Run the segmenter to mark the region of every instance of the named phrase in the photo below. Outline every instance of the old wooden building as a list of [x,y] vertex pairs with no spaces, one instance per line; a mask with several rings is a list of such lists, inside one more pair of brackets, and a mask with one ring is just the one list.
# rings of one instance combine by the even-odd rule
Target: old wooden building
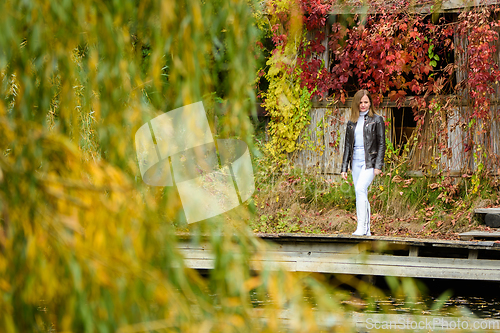
[[[408,154],[408,168],[417,174],[428,173],[433,174],[443,171],[452,176],[458,176],[466,172],[473,172],[478,169],[478,159],[473,158],[474,154],[483,154],[482,168],[497,176],[500,172],[499,160],[500,150],[499,94],[493,95],[488,124],[481,124],[480,128],[485,128],[483,133],[471,133],[466,124],[470,123],[471,105],[467,98],[467,91],[456,97],[459,101],[451,112],[447,112],[443,117],[443,122],[431,124],[426,121],[417,145],[413,145]],[[300,166],[304,170],[320,172],[326,176],[338,175],[340,171],[344,146],[345,126],[350,113],[351,98],[344,103],[335,103],[324,98],[322,101],[314,100],[310,114],[312,119],[308,129],[308,134],[316,149],[298,151],[290,156],[296,166]],[[413,136],[416,124],[410,103],[411,96],[399,107],[386,98],[377,109],[377,113],[383,116],[391,127],[386,136],[396,148],[401,147],[409,140],[417,140]],[[467,39],[455,33],[453,40],[455,45],[454,60],[456,82],[460,82],[467,78]],[[474,1],[459,0],[445,1],[441,5],[440,12],[456,18],[460,12],[476,5]],[[445,126],[447,131],[447,153],[438,150],[435,136],[438,128]],[[478,138],[481,136],[481,146],[467,147],[465,141]],[[416,6],[414,10],[422,12],[431,11],[428,6]],[[328,66],[329,60],[328,52],[324,52],[323,62]],[[366,14],[367,8],[359,8],[357,13]],[[500,2],[489,0],[488,4],[495,4]],[[330,15],[342,15],[341,10]],[[500,64],[500,54],[497,47],[497,55]],[[496,46],[500,45],[497,39]],[[348,12],[353,13],[352,9]]]

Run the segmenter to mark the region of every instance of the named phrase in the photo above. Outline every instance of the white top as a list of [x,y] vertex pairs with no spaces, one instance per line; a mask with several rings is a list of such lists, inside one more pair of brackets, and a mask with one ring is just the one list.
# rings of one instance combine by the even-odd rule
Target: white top
[[363,112],[360,112],[360,115],[355,129],[354,138],[354,145],[355,149],[364,149],[363,130],[364,125],[364,121],[365,115],[369,112],[367,111]]

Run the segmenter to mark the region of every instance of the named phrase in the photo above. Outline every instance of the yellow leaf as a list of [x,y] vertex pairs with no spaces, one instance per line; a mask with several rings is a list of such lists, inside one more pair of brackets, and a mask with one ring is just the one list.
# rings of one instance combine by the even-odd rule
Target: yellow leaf
[[0,282],[0,290],[7,291],[11,288],[11,286],[7,280],[3,279],[1,279]]

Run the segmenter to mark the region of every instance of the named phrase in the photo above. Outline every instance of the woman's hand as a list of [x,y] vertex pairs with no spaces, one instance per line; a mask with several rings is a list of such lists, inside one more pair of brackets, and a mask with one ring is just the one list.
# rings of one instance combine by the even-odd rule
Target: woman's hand
[[378,169],[374,169],[374,174],[375,176],[380,175],[382,174],[382,170]]
[[342,178],[346,181],[347,181],[347,172],[342,172],[341,175]]

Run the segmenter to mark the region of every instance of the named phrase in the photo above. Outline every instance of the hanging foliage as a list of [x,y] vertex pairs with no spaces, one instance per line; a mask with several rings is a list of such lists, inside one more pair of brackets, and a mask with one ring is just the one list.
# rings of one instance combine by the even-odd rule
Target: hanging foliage
[[[192,228],[192,243],[206,241],[213,255],[214,268],[207,279],[188,268],[177,248],[176,226],[184,228],[182,206],[174,188],[150,188],[141,181],[133,139],[138,128],[163,112],[201,100],[222,85],[227,106],[225,115],[220,121],[221,135],[230,133],[244,139],[250,132],[249,118],[255,99],[251,86],[255,71],[255,55],[248,51],[255,43],[257,32],[247,0],[195,1],[164,0],[160,1],[47,1],[43,0],[17,1],[0,1],[0,160],[0,331],[5,333],[26,332],[274,332],[282,330],[279,314],[286,308],[292,319],[291,331],[311,332],[318,329],[303,293],[319,296],[317,304],[333,303],[323,287],[311,279],[299,279],[281,270],[264,270],[263,274],[252,272],[249,263],[256,254],[262,255],[266,249],[252,235],[243,221],[250,213],[243,204],[230,215],[200,223]],[[260,312],[254,311],[250,296],[262,306]],[[329,314],[340,302],[321,307]]]
[[[412,106],[417,129],[412,143],[423,144],[422,129],[433,122],[442,121],[441,115],[435,116],[428,111],[438,103],[444,114],[454,115],[459,118],[452,127],[440,131],[440,142],[447,142],[451,130],[467,126],[470,130],[461,140],[466,152],[472,152],[475,145],[488,146],[485,135],[489,132],[488,120],[494,118],[497,113],[493,105],[500,75],[498,67],[498,21],[495,15],[497,9],[496,5],[467,8],[458,16],[440,13],[444,2],[426,1],[417,3],[401,0],[388,2],[375,0],[364,3],[348,5],[341,1],[302,0],[298,1],[270,0],[267,5],[269,21],[278,20],[286,14],[282,11],[278,14],[274,10],[285,2],[294,3],[301,13],[305,38],[295,45],[294,51],[286,56],[294,62],[280,62],[280,70],[284,73],[295,73],[294,77],[290,77],[289,85],[298,85],[319,98],[344,103],[356,90],[365,89],[371,91],[376,107],[385,99],[394,102],[399,107],[406,103]],[[282,42],[289,39],[288,29],[272,29],[273,52],[281,49]],[[291,112],[278,107],[272,110],[272,122],[281,123],[281,118],[277,115]],[[433,158],[450,155],[449,146],[441,145]],[[472,153],[463,157],[466,166],[474,165]],[[266,75],[270,86],[274,86],[279,77]],[[271,94],[269,90],[262,94],[266,108]],[[456,80],[457,74],[467,73],[465,77]],[[274,70],[272,66],[266,68],[267,74]],[[457,110],[464,104],[468,104],[469,108]],[[455,45],[465,39],[466,44]],[[355,7],[357,14],[352,14]]]
[[278,1],[269,9],[273,14],[270,22],[273,33],[272,39],[275,46],[270,57],[267,62],[268,70],[265,76],[269,83],[268,89],[260,95],[265,99],[264,105],[271,119],[269,126],[269,131],[271,139],[267,146],[268,151],[276,161],[282,161],[291,153],[300,148],[304,148],[304,144],[299,142],[299,137],[310,122],[309,112],[311,107],[311,96],[316,91],[316,87],[309,87],[303,84],[308,81],[303,77],[305,63],[307,63],[306,56],[300,53],[300,49],[307,43],[307,38],[302,29],[302,15],[300,9],[294,1]]

